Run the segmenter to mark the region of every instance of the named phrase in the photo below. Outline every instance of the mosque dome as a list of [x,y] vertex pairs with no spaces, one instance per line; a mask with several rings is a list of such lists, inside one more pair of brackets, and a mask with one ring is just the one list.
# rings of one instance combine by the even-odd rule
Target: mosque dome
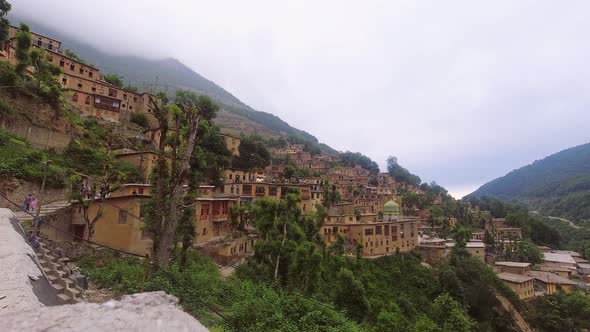
[[384,204],[383,213],[385,215],[400,215],[400,209],[399,204],[392,200],[391,200]]

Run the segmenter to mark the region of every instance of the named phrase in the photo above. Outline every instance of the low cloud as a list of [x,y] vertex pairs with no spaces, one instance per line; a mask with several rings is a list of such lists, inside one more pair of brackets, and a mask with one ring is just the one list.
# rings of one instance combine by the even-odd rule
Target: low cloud
[[403,1],[299,1],[286,4],[273,1],[153,1],[101,1],[99,11],[95,1],[56,1],[13,0],[14,14],[59,29],[105,51],[155,58],[169,56],[177,58],[206,77],[216,82],[254,108],[276,114],[294,126],[310,132],[337,149],[363,152],[380,163],[383,169],[387,155],[396,155],[402,164],[428,181],[434,180],[448,188],[472,188],[516,168],[562,149],[588,142],[587,125],[590,121],[590,68],[587,64],[590,54],[587,33],[590,29],[590,1],[569,1],[565,4],[552,1],[451,1],[429,2]]

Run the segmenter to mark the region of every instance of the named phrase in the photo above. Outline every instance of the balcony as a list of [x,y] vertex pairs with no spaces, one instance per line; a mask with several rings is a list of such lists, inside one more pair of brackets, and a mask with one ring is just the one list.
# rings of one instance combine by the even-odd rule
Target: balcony
[[217,215],[213,215],[211,216],[211,220],[214,222],[220,222],[229,220],[229,215],[227,214],[219,214]]

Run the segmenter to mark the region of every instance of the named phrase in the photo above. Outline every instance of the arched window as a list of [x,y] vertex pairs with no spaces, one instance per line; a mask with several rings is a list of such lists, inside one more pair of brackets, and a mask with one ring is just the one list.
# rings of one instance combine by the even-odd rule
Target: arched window
[[85,100],[85,104],[88,105],[90,105],[90,96],[86,96]]
[[74,93],[72,97],[72,101],[77,102],[78,100],[78,94],[76,93]]

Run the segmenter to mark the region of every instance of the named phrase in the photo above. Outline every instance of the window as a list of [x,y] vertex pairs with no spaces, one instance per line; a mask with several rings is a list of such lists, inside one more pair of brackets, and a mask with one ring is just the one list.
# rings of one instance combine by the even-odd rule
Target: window
[[116,99],[117,95],[117,91],[118,90],[109,88],[108,92],[108,96],[113,97],[115,97]]
[[206,235],[207,233],[207,229],[205,228],[203,228],[202,235]]
[[376,226],[375,231],[376,235],[381,235],[382,233],[382,226]]
[[127,100],[127,94],[124,94],[123,97],[124,100]]
[[126,224],[127,222],[127,211],[123,210],[119,210],[119,213],[118,224]]
[[138,191],[139,194],[142,195],[144,194],[144,189],[143,188],[139,188]]
[[73,64],[70,65],[70,70],[73,71],[75,70],[75,65]]
[[91,71],[89,71],[88,74],[91,79],[93,76],[93,72]]
[[86,96],[85,100],[85,104],[88,105],[90,105],[90,96]]
[[277,187],[273,187],[275,186],[269,188],[269,195],[272,196],[276,196],[277,194]]
[[78,83],[77,85],[79,89],[80,87],[80,90],[83,86],[83,84],[82,83]]
[[53,45],[51,44],[49,44],[48,47],[49,50],[52,50],[53,49]]
[[81,67],[79,70],[79,74],[83,74],[84,73],[84,69]]
[[373,229],[365,229],[365,236],[368,236],[373,235]]
[[67,78],[63,77],[65,78],[62,78],[62,84],[65,85],[67,84]]
[[59,66],[64,67],[65,66],[65,62],[62,60],[60,60],[59,65]]
[[94,86],[91,88],[92,92],[96,92],[96,90],[97,90],[95,86]]
[[76,93],[74,93],[72,97],[72,101],[77,102],[78,100],[78,94]]
[[104,90],[101,88],[99,91],[100,94],[104,94]]
[[37,42],[38,47],[39,46],[42,46],[42,41],[40,38]]

